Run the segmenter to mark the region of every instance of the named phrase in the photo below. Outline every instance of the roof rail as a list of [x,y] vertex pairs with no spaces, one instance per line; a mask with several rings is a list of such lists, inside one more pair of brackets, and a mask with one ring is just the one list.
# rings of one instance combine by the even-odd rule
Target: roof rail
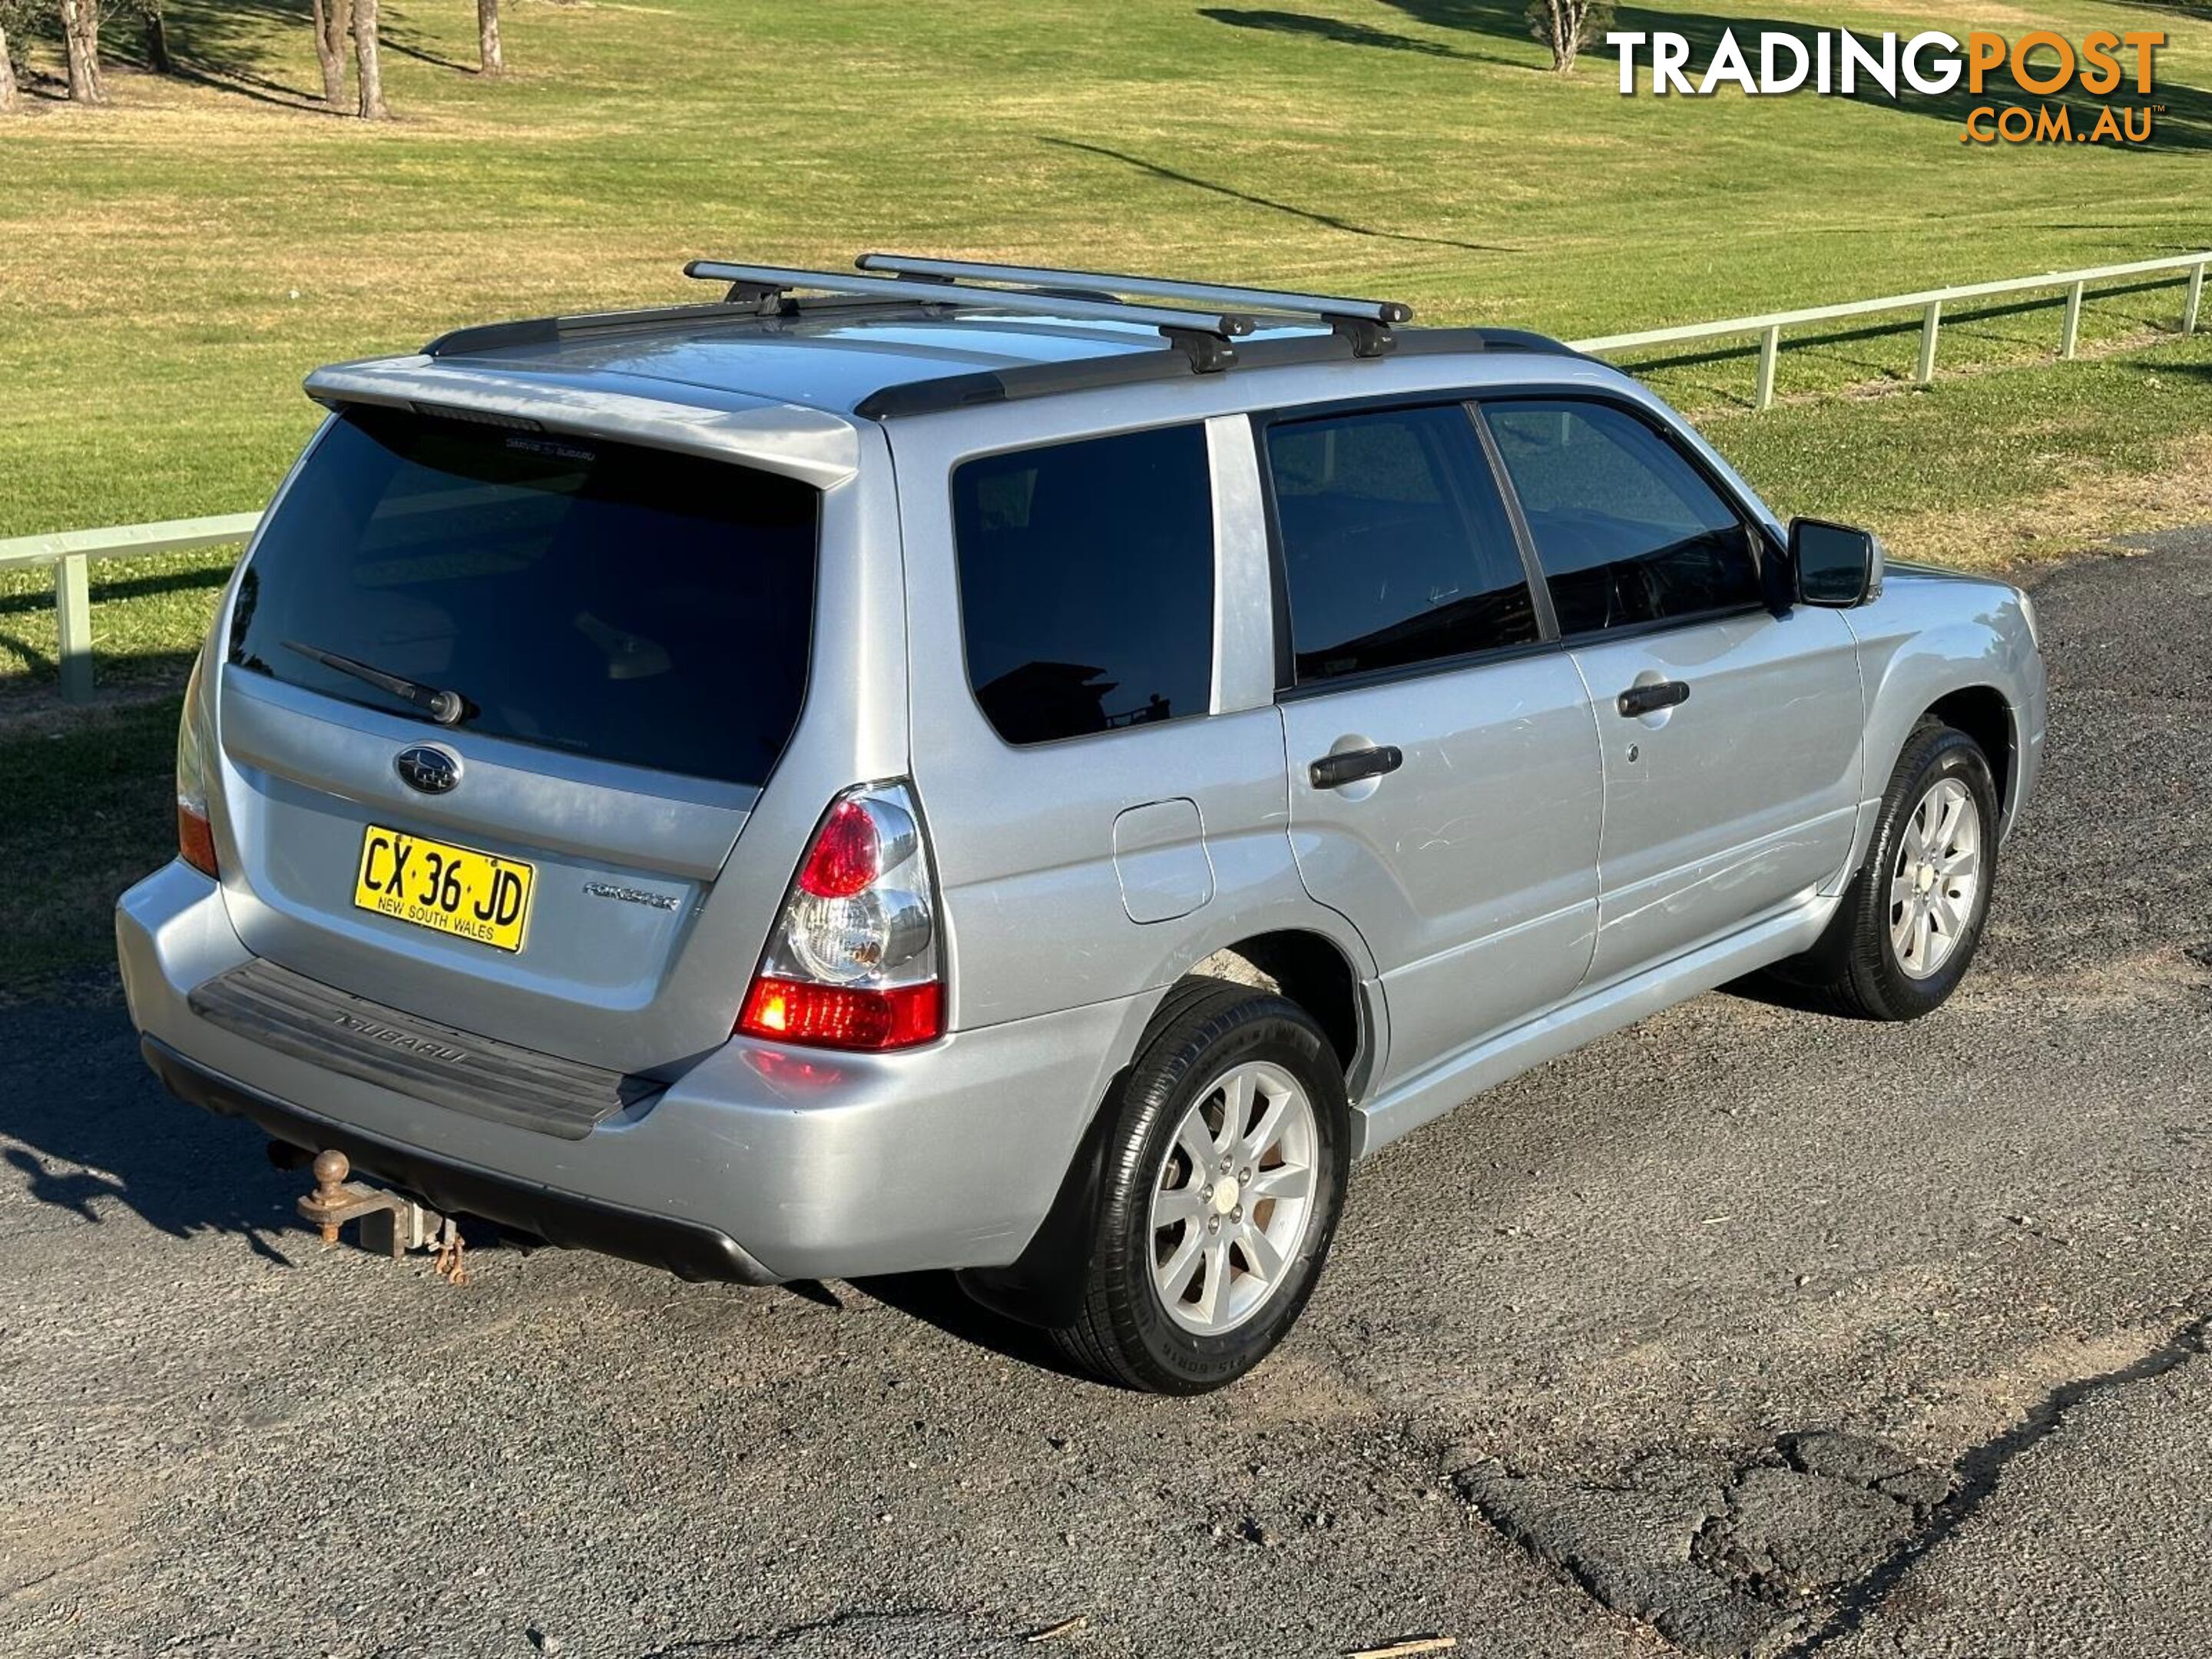
[[1183,352],[1200,373],[1225,368],[1236,360],[1230,341],[1254,332],[1253,319],[1242,314],[1129,305],[1113,300],[1042,293],[1033,289],[972,287],[939,277],[877,277],[698,260],[684,267],[688,277],[730,283],[726,304],[754,306],[765,316],[779,313],[790,289],[807,289],[839,295],[931,304],[975,307],[1069,319],[1133,324],[1155,328]]
[[1413,307],[1401,302],[1216,284],[1122,274],[939,259],[884,252],[868,252],[854,262],[862,271],[884,271],[915,278],[1012,284],[1024,290],[1042,288],[1064,295],[1069,289],[1088,290],[1102,295],[1127,295],[1234,307],[1240,310],[1322,319],[1352,340],[1355,356],[1376,356],[1391,349],[1390,325],[1413,320]]
[[[1081,391],[1147,383],[1180,374],[1173,353],[1144,352],[1058,362],[1041,362],[994,370],[968,372],[886,385],[858,403],[854,412],[864,419],[883,420]],[[1483,327],[1414,329],[1402,337],[1395,349],[1400,354],[1421,356],[1519,351],[1586,361],[1582,354],[1547,337],[1522,331]],[[1350,354],[1341,336],[1313,333],[1263,337],[1238,349],[1238,367],[1255,368],[1343,362]]]
[[601,332],[615,332],[671,323],[752,319],[751,313],[738,311],[722,302],[651,307],[616,312],[552,316],[463,326],[435,337],[421,348],[422,355],[434,357],[467,355],[519,346],[552,344],[564,338]]

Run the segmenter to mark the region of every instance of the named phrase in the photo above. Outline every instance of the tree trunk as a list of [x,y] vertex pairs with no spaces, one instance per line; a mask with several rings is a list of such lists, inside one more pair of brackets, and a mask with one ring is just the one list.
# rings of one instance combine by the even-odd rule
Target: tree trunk
[[1554,71],[1563,75],[1571,73],[1578,52],[1583,21],[1579,7],[1571,0],[1552,0],[1550,9],[1552,22],[1552,50]]
[[18,90],[4,28],[0,27],[0,114],[15,111],[18,104]]
[[149,7],[144,16],[145,44],[149,68],[155,73],[168,74],[174,70],[166,27],[166,19],[159,3]]
[[100,70],[98,33],[98,0],[60,0],[58,8],[65,40],[69,95],[72,101],[97,105],[107,101]]
[[487,76],[497,76],[505,72],[500,29],[499,0],[477,0],[481,72]]
[[311,0],[312,22],[315,37],[315,48],[321,75],[325,102],[335,110],[343,107],[346,54],[350,0]]
[[381,82],[378,29],[378,0],[352,0],[352,24],[358,80],[358,112],[361,118],[371,120],[389,119],[390,112],[386,103]]

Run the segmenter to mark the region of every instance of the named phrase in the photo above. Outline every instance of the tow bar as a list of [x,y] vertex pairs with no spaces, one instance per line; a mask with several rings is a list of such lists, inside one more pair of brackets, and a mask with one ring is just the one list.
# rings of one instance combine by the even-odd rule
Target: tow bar
[[337,1244],[342,1225],[360,1222],[360,1241],[364,1249],[385,1250],[396,1261],[415,1249],[434,1249],[434,1271],[453,1285],[466,1284],[463,1241],[457,1222],[402,1196],[349,1180],[350,1161],[339,1151],[326,1148],[313,1158],[311,1170],[317,1183],[313,1191],[296,1200],[299,1215],[319,1230],[325,1246]]

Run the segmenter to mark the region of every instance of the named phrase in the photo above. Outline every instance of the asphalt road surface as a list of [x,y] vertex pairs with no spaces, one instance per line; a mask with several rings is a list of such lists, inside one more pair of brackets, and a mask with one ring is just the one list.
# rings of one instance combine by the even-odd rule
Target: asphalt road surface
[[1724,994],[1701,999],[1503,1087],[1362,1167],[1330,1269],[1293,1340],[1252,1380],[1196,1402],[1139,1399],[1068,1377],[931,1278],[794,1292],[694,1286],[616,1261],[550,1250],[482,1250],[465,1287],[306,1233],[252,1133],[166,1101],[145,1073],[113,999],[0,1011],[0,1653],[518,1656],[1323,1655],[1436,1633],[1467,1654],[2199,1652],[2212,1620],[2212,533],[2169,537],[2140,557],[2080,561],[2039,582],[2057,732],[2041,798],[2003,863],[1984,956],[1949,1008],[1909,1028],[1847,1024]]

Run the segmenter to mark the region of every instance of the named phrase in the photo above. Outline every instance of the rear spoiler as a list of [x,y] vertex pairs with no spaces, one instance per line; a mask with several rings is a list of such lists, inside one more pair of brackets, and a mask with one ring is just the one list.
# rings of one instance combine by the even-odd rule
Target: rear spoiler
[[578,385],[568,380],[471,366],[465,368],[417,356],[338,364],[318,369],[305,380],[307,394],[328,407],[365,403],[547,431],[618,439],[654,447],[738,462],[829,489],[854,477],[860,467],[860,435],[852,422],[832,414],[738,393],[714,394],[714,404],[689,404]]

